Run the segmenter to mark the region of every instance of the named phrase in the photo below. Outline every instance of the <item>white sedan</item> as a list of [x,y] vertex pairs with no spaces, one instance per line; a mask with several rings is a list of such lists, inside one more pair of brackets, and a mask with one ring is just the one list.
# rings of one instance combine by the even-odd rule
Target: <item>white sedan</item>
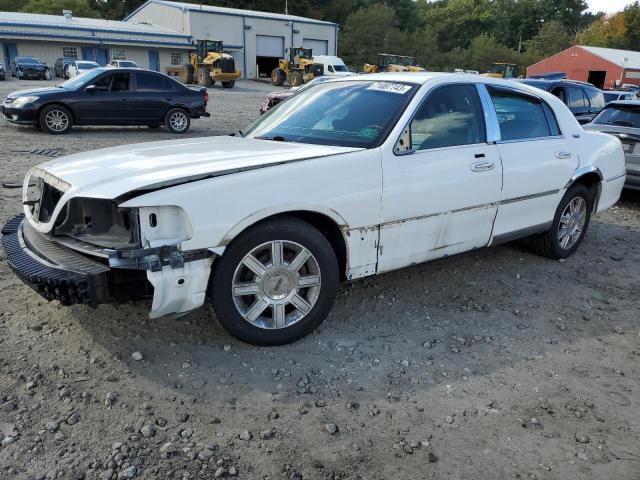
[[235,136],[184,139],[123,146],[73,155],[37,166],[28,173],[24,185],[24,213],[6,224],[3,237],[8,263],[19,276],[46,298],[91,305],[152,295],[151,317],[189,312],[210,300],[223,327],[239,339],[253,344],[274,345],[298,340],[321,324],[331,310],[340,279],[350,280],[528,236],[534,251],[553,259],[569,257],[582,244],[592,215],[610,207],[618,200],[626,176],[622,143],[613,136],[583,130],[571,113],[554,95],[519,83],[463,74],[389,73],[330,80],[305,88]]
[[98,63],[91,61],[74,61],[67,66],[68,77],[72,78],[80,75],[96,68],[100,68],[100,65]]

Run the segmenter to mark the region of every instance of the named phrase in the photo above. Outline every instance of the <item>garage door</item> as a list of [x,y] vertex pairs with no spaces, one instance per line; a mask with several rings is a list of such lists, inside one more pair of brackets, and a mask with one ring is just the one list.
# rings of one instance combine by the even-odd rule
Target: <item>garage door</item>
[[328,40],[323,40],[303,38],[303,48],[311,48],[313,55],[328,55]]
[[276,36],[256,35],[256,56],[261,57],[271,57],[284,58],[284,37]]

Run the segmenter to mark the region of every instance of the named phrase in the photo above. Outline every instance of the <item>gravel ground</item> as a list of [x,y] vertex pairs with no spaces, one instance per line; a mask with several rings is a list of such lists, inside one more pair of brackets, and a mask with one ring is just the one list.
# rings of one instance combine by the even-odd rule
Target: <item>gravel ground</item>
[[[245,479],[556,479],[640,479],[640,329],[638,321],[640,196],[627,193],[616,207],[595,219],[579,253],[562,263],[535,256],[518,243],[478,251],[343,285],[329,319],[314,334],[288,347],[258,348],[237,342],[223,331],[207,307],[180,319],[148,320],[146,304],[65,308],[41,299],[12,274],[0,252],[0,455],[0,479],[202,479],[235,477]],[[0,175],[2,182],[20,182],[29,167],[47,159],[30,151],[53,148],[64,154],[112,145],[173,138],[168,132],[136,128],[78,128],[65,137],[50,136],[31,128],[1,125]],[[189,136],[213,135],[238,130],[255,117],[260,103],[273,86],[240,81],[234,90],[210,89],[210,119],[194,120]],[[0,187],[0,217],[7,218],[20,210],[20,190]],[[0,95],[42,82],[0,82]]]

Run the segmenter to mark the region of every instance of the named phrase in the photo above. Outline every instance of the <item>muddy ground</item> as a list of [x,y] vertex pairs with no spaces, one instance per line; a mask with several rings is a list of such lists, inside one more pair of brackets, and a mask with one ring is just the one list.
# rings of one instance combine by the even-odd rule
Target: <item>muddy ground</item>
[[[258,348],[235,341],[223,331],[207,307],[180,319],[148,320],[146,304],[64,308],[39,297],[12,274],[0,252],[0,430],[0,479],[202,479],[234,477],[244,479],[640,479],[640,246],[640,195],[626,194],[616,207],[595,219],[578,254],[561,263],[536,256],[518,243],[482,250],[343,285],[329,319],[314,334],[288,347]],[[66,136],[50,136],[29,127],[0,125],[0,179],[9,184],[21,181],[28,168],[47,159],[34,150],[53,149],[64,154],[112,145],[173,138],[167,131],[142,128],[78,128]],[[210,89],[212,118],[193,121],[190,136],[221,134],[239,129],[252,119],[271,85],[240,81],[234,90]],[[1,187],[0,217],[5,220],[20,210],[20,190]],[[0,82],[0,97],[12,90],[39,82]]]

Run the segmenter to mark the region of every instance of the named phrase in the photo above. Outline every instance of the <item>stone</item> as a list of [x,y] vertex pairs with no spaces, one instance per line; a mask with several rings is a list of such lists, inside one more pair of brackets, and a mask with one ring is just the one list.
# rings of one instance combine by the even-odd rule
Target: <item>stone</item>
[[174,453],[178,450],[173,442],[166,442],[160,449],[160,453],[163,454],[169,454]]
[[104,402],[106,406],[112,406],[117,400],[118,396],[117,392],[108,392],[106,395],[105,402]]
[[429,463],[434,463],[438,460],[437,459],[436,455],[431,452],[428,452],[427,455],[427,459]]
[[590,438],[586,435],[580,434],[576,434],[575,437],[576,441],[583,444],[590,443]]
[[214,452],[213,451],[208,449],[203,449],[205,450],[200,451],[198,455],[198,459],[204,462],[208,461],[214,456]]
[[136,361],[140,361],[144,359],[144,358],[141,352],[137,351],[136,351],[131,354],[131,358]]
[[67,419],[67,423],[70,425],[73,425],[79,422],[80,420],[80,415],[77,411],[72,413],[71,414]]
[[445,423],[449,424],[453,424],[454,422],[454,418],[451,416],[447,416],[445,419]]
[[46,423],[45,427],[50,433],[54,433],[58,430],[59,426],[59,424],[57,421],[53,421],[53,420]]
[[137,473],[137,467],[133,466],[131,466],[121,471],[118,475],[118,480],[120,480],[131,479],[135,477]]
[[215,471],[214,476],[215,478],[219,478],[223,477],[226,473],[227,472],[225,468],[224,467],[220,467]]
[[275,433],[272,429],[268,429],[261,432],[260,433],[260,437],[262,440],[266,440],[270,439],[274,437]]
[[191,438],[194,433],[194,430],[190,428],[186,428],[188,429],[185,429],[180,433],[181,437],[187,439]]
[[332,423],[326,423],[324,427],[327,432],[332,435],[338,434],[339,428],[336,424]]
[[245,430],[239,434],[238,437],[238,438],[242,440],[247,441],[251,440],[253,436],[252,435],[248,430]]
[[237,474],[237,469],[233,466],[231,466],[228,471],[228,474],[231,476],[236,476]]
[[110,480],[114,473],[114,470],[110,468],[106,470],[99,475],[99,479],[102,480]]
[[144,425],[140,430],[140,432],[144,437],[149,438],[154,437],[156,433],[156,429],[154,425],[150,424],[146,425]]

